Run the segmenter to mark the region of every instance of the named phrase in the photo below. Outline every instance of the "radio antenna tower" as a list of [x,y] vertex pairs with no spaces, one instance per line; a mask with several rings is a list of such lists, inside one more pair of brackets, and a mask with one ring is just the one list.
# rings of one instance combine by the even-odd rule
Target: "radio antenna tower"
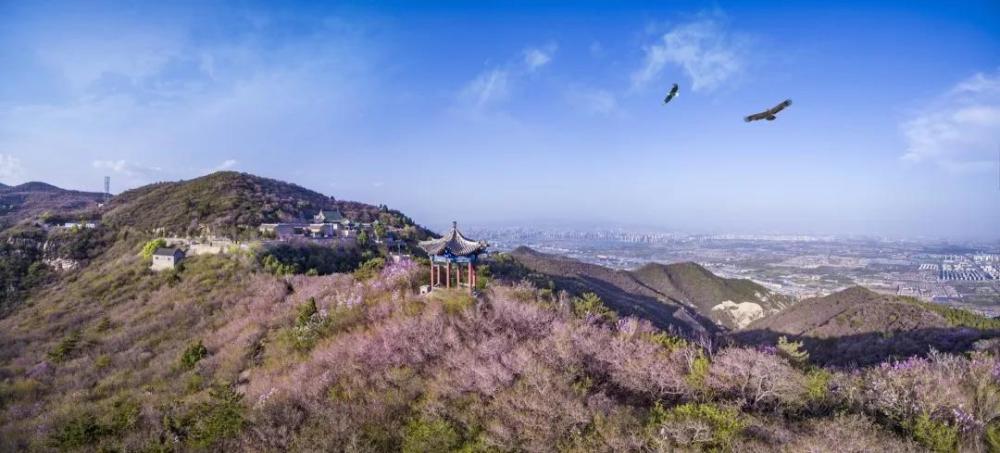
[[104,179],[104,197],[106,203],[110,198],[110,176],[105,176]]

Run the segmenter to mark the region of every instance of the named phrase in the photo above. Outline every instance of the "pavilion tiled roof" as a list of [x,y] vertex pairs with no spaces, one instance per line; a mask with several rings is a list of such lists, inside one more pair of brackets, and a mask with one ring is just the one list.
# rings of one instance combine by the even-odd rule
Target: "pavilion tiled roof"
[[419,242],[419,246],[430,255],[442,255],[448,253],[457,256],[465,256],[472,255],[484,252],[488,245],[485,241],[479,241],[471,240],[463,236],[461,232],[457,229],[457,222],[453,222],[451,230],[440,238]]
[[338,222],[344,219],[342,214],[338,208],[334,210],[321,210],[316,217],[322,217],[326,222],[333,223]]

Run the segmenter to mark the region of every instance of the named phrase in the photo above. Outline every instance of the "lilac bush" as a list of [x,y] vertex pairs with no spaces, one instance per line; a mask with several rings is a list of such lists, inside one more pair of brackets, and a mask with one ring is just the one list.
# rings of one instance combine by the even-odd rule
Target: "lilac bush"
[[707,384],[712,391],[721,396],[732,399],[743,407],[754,409],[789,407],[795,407],[802,404],[802,397],[805,391],[803,375],[796,370],[784,359],[777,355],[744,348],[727,348],[716,354],[712,361],[707,380]]
[[884,363],[874,368],[862,372],[855,382],[860,391],[852,395],[852,399],[867,411],[895,421],[905,427],[912,426],[913,420],[927,420],[955,429],[968,439],[978,439],[983,433],[986,423],[1000,415],[1000,390],[994,377],[997,358],[979,353],[970,358],[934,352],[926,358],[913,357],[903,360]]

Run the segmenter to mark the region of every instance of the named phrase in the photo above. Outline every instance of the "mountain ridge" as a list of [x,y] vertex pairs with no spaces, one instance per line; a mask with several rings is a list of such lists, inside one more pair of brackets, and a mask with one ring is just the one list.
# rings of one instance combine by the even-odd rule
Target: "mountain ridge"
[[[73,268],[86,267],[89,262],[101,259],[107,250],[123,253],[114,244],[130,237],[152,238],[170,236],[190,237],[220,236],[238,240],[260,240],[259,223],[310,220],[321,209],[339,209],[347,219],[357,222],[380,222],[394,238],[409,244],[426,238],[430,232],[399,211],[358,202],[337,200],[294,184],[244,173],[217,172],[185,181],[155,183],[126,191],[105,203],[105,194],[68,191],[46,183],[32,182],[0,190],[0,277],[6,284],[0,287],[0,317],[18,306],[34,288],[62,277],[46,263],[63,263]],[[337,268],[336,261],[347,267],[347,259],[335,250],[315,249],[323,258],[312,257],[308,264],[322,269]],[[66,223],[82,220],[97,220],[96,227],[79,229],[52,228]],[[294,249],[289,253],[309,253],[306,249]],[[362,259],[359,252],[354,256],[351,260]]]
[[927,353],[930,348],[940,351],[957,352],[969,350],[976,341],[1000,336],[1000,320],[991,320],[960,309],[939,306],[907,297],[880,294],[858,285],[826,296],[806,299],[773,315],[757,320],[731,335],[736,341],[746,344],[774,343],[781,336],[802,342],[817,363],[843,366],[876,363],[889,359]]
[[296,184],[240,172],[221,171],[188,180],[156,183],[123,192],[112,199],[108,205],[104,217],[110,225],[127,225],[143,231],[162,231],[167,234],[186,235],[210,234],[236,236],[252,232],[262,223],[288,222],[307,219],[323,209],[338,209],[349,219],[360,222],[371,222],[375,220],[397,227],[413,227],[417,236],[424,236],[428,232],[399,211],[354,201],[343,201],[300,186]]
[[667,264],[649,263],[633,271],[615,270],[569,258],[544,253],[522,246],[510,252],[511,256],[532,271],[558,278],[564,286],[581,291],[588,285],[602,284],[604,291],[594,291],[616,310],[629,314],[638,309],[657,311],[650,301],[666,307],[678,307],[701,318],[702,329],[706,332],[738,328],[752,320],[778,311],[793,302],[791,298],[773,293],[762,286],[748,280],[726,279],[717,276],[698,264],[691,262]]
[[14,186],[0,186],[0,231],[24,221],[42,216],[51,216],[70,218],[83,216],[92,218],[99,203],[105,200],[105,195],[101,193],[63,189],[48,183],[33,181]]

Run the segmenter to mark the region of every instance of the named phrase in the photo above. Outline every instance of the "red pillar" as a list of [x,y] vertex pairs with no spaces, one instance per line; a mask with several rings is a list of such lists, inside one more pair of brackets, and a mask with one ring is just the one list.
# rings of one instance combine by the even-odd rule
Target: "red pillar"
[[432,262],[431,265],[431,277],[430,275],[431,283],[431,288],[433,288],[437,283],[437,266],[436,264]]
[[446,288],[450,288],[451,278],[451,262],[447,262],[446,273]]
[[474,287],[474,280],[475,276],[473,272],[473,267],[471,261],[467,264],[468,279],[469,287],[469,293],[472,294]]

